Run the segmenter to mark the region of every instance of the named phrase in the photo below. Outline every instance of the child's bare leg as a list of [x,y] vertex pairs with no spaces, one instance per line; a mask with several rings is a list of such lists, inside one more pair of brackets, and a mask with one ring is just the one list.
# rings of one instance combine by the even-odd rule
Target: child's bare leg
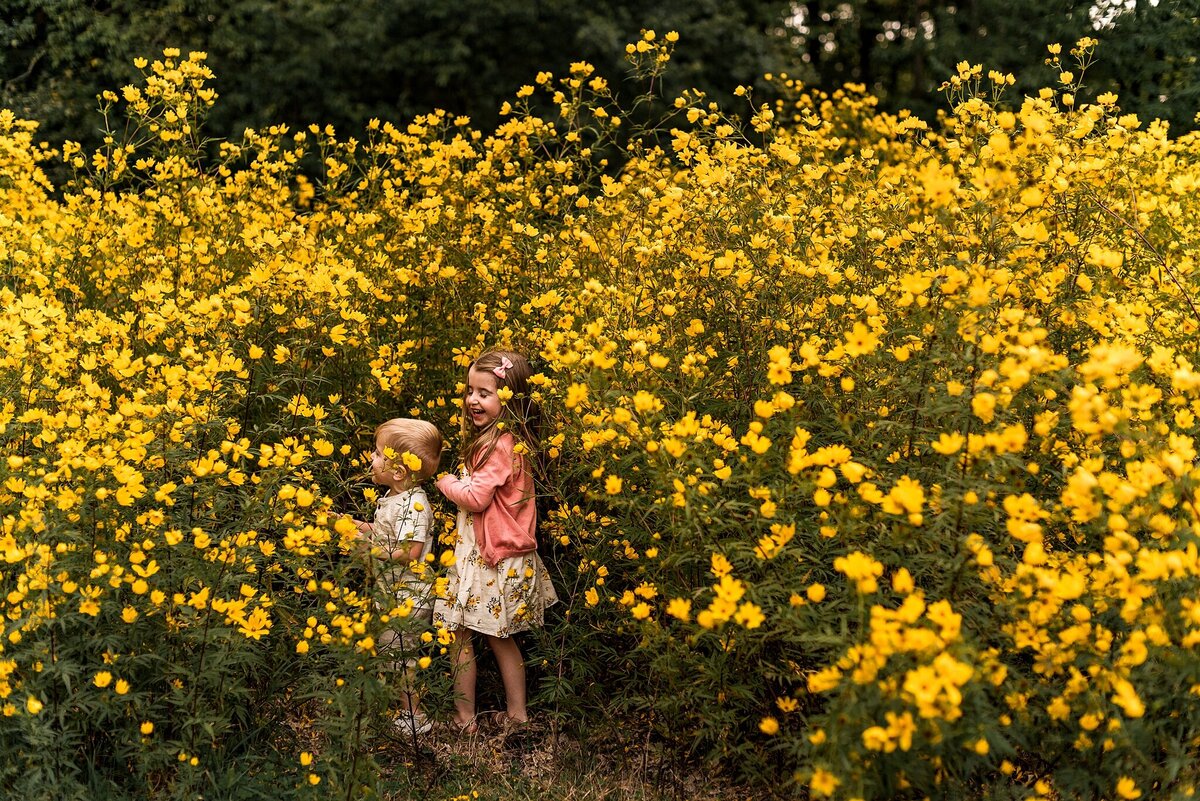
[[494,653],[504,684],[508,718],[521,722],[529,720],[526,705],[526,679],[525,662],[516,641],[512,637],[504,638],[487,635],[488,642]]
[[[417,654],[420,648],[420,638],[414,634],[405,639],[401,640],[405,658],[403,662],[403,681],[402,690],[403,702],[407,712],[414,715],[423,713],[417,678]],[[413,613],[414,619],[428,625],[432,623],[432,610],[427,607]]]
[[476,665],[470,630],[460,628],[455,631],[452,645],[453,671],[453,681],[456,708],[455,721],[460,727],[469,728],[474,726],[476,691]]
[[403,680],[401,696],[401,702],[406,711],[410,713],[415,713],[420,711],[420,699],[417,691],[416,678],[416,672],[414,666],[406,664],[403,669]]
[[387,682],[397,688],[397,699],[402,710],[411,714],[417,707],[418,701],[416,694],[415,669],[406,658],[409,650],[401,634],[394,630],[386,630],[380,635],[379,648],[391,654],[392,658],[385,675]]

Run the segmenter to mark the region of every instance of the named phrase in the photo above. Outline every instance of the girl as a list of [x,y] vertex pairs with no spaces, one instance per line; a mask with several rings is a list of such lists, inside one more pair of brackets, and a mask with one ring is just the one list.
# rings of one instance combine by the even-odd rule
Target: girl
[[454,564],[449,571],[446,597],[435,602],[434,623],[453,632],[455,722],[462,731],[474,734],[476,669],[470,631],[484,634],[500,668],[506,698],[508,724],[527,723],[525,662],[512,635],[542,624],[544,609],[558,600],[548,574],[536,552],[535,529],[537,516],[529,457],[537,443],[533,433],[537,408],[529,396],[530,363],[524,357],[511,351],[489,351],[469,365],[462,406],[463,476],[444,475],[437,483],[438,489],[459,507]]

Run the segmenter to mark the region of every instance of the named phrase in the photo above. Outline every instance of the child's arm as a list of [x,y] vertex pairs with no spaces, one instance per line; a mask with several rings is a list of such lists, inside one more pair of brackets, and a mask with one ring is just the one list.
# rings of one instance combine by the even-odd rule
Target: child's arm
[[511,441],[506,437],[498,442],[486,462],[474,469],[470,475],[464,479],[448,474],[437,481],[436,485],[443,494],[461,508],[470,512],[480,513],[489,506],[496,490],[510,478],[513,470]]
[[377,558],[386,561],[396,562],[397,561],[407,564],[420,558],[423,548],[423,542],[404,542],[397,548],[392,550],[380,549]]

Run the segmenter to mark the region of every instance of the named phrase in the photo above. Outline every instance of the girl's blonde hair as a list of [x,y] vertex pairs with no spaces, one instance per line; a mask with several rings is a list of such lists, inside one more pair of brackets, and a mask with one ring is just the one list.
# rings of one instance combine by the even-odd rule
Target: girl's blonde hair
[[482,430],[476,431],[465,412],[466,392],[464,387],[461,431],[463,438],[463,463],[470,469],[474,469],[487,460],[502,433],[511,433],[517,441],[524,444],[530,455],[536,452],[538,444],[537,436],[540,423],[540,409],[530,396],[529,385],[532,369],[528,359],[516,352],[503,350],[491,350],[477,357],[468,367],[468,383],[470,370],[492,373],[496,377],[497,389],[508,388],[513,396],[502,404],[498,418]]
[[404,452],[412,453],[421,460],[420,470],[410,471],[414,484],[424,481],[437,472],[444,444],[443,439],[437,427],[427,421],[411,418],[393,418],[379,425],[375,432],[376,442],[384,448],[391,448],[396,454],[392,461],[395,467],[406,467],[400,458]]

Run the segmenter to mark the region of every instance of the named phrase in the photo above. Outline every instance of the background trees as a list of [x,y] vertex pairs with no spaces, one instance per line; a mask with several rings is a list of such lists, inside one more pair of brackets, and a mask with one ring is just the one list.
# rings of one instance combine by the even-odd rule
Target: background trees
[[209,128],[214,135],[237,137],[244,128],[281,122],[296,126],[318,121],[350,132],[372,117],[401,121],[436,107],[469,116],[484,129],[496,122],[499,105],[542,69],[564,73],[571,61],[588,60],[610,79],[621,75],[622,44],[643,27],[683,34],[665,91],[696,87],[725,102],[738,84],[755,84],[764,73],[785,71],[828,90],[848,81],[864,83],[888,109],[909,108],[928,119],[941,104],[934,90],[962,59],[1020,75],[1014,99],[1054,81],[1054,74],[1027,69],[1042,60],[1046,42],[1070,43],[1087,34],[1101,39],[1100,59],[1087,82],[1098,91],[1117,90],[1124,110],[1169,120],[1175,133],[1192,128],[1200,77],[1200,0],[803,0],[673,0],[652,4],[626,0],[446,0],[365,0],[349,4],[328,0],[6,0],[0,19],[0,104],[42,122],[42,135],[53,141],[68,137],[93,144],[98,137],[90,110],[98,93],[134,80],[133,57],[157,55],[165,45],[207,51],[222,99]]

